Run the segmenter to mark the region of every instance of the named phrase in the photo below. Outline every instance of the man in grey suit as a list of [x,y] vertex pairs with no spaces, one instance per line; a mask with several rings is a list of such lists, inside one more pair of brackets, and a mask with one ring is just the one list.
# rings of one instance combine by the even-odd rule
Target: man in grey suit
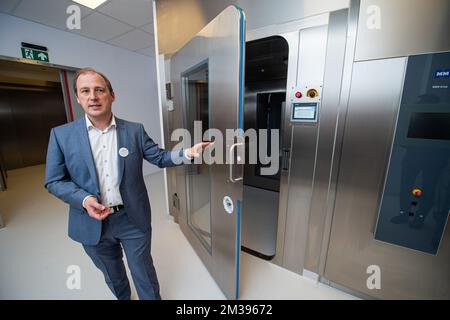
[[91,68],[84,68],[76,73],[74,88],[77,100],[85,111],[85,117],[78,120],[52,129],[47,154],[45,186],[48,191],[70,205],[69,214],[69,236],[81,244],[94,263],[103,273],[107,284],[118,299],[130,299],[131,292],[123,261],[122,248],[126,255],[128,264],[140,299],[160,299],[159,285],[150,252],[151,242],[151,210],[142,172],[143,158],[161,168],[189,162],[194,157],[198,157],[208,143],[199,143],[189,149],[171,152],[160,149],[146,133],[142,124],[126,121],[113,116],[111,108],[116,96],[107,77]]

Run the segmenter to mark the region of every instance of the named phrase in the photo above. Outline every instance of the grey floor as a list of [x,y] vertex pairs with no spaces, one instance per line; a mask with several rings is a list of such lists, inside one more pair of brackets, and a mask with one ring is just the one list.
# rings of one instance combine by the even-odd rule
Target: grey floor
[[[43,187],[45,166],[35,166],[8,172],[8,190],[0,193],[0,213],[7,227],[0,229],[0,299],[115,299],[105,284],[101,274],[85,254],[80,244],[69,239],[67,235],[67,205],[52,196]],[[162,299],[224,299],[224,296],[182,233],[179,227],[167,213],[167,206],[165,201],[163,172],[146,177],[153,212],[152,223],[153,229],[152,252],[161,287]],[[241,299],[356,299],[348,294],[288,271],[264,260],[242,253],[241,260]],[[68,289],[66,282],[72,277],[70,266],[76,266],[80,271],[80,289]],[[133,298],[137,298],[133,287]]]

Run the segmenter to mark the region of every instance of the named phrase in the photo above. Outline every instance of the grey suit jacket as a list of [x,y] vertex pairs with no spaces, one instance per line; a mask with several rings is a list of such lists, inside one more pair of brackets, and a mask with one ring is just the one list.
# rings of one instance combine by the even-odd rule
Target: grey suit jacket
[[[87,245],[94,245],[99,242],[102,228],[102,222],[91,218],[83,207],[82,202],[87,195],[95,195],[100,202],[100,193],[98,180],[89,141],[85,118],[51,129],[46,166],[45,188],[57,197],[70,205],[69,214],[69,236],[74,240]],[[126,121],[116,117],[117,143],[117,150],[123,147],[127,148],[129,152],[128,156],[124,157],[117,155],[120,186],[120,191],[128,217],[138,228],[145,232],[150,229],[151,217],[151,210],[148,196],[143,177],[143,158],[161,168],[184,163],[183,150],[170,152],[162,150],[146,133],[142,124]]]

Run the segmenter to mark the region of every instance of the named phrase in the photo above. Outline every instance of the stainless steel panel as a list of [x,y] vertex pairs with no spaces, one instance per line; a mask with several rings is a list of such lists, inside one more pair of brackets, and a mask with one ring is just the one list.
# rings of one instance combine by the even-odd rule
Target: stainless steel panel
[[[164,61],[161,57],[160,62],[160,70],[162,74],[164,71],[164,77],[165,83],[161,83],[162,107],[164,138],[164,145],[166,149],[171,150],[177,144],[170,139],[170,135],[175,129],[183,126],[181,121],[182,115],[181,109],[178,105],[177,109],[173,107],[172,86],[170,82],[170,74],[165,74],[165,68]],[[165,169],[167,185],[167,194],[169,214],[173,216],[176,223],[179,223],[180,201],[180,197],[177,190],[177,171],[183,172],[184,168],[174,167]]]
[[[162,147],[166,149],[173,149],[170,145],[169,126],[168,107],[169,103],[168,100],[172,98],[167,94],[167,88],[170,88],[170,75],[166,73],[164,55],[158,55],[158,70],[159,78],[158,76],[160,100],[161,106],[160,104],[162,119],[162,140],[163,142]],[[167,202],[167,206],[169,214],[173,216],[175,222],[178,222],[178,211],[173,204],[173,200],[174,188],[173,180],[175,179],[175,170],[170,168],[164,169],[166,190]]]
[[[289,99],[294,93],[293,89],[296,85],[297,78],[299,38],[298,31],[282,34],[288,43],[289,50],[288,61],[287,83],[286,86],[286,99],[283,123],[283,134],[282,138],[284,150],[291,150],[292,138],[292,126],[290,120],[290,112],[288,112],[291,106]],[[278,208],[277,235],[275,256],[272,260],[273,263],[283,266],[284,260],[284,254],[286,235],[287,212],[288,206],[289,184],[289,168],[286,170],[281,170],[280,181],[279,201]]]
[[305,253],[312,191],[316,149],[317,129],[315,125],[306,125],[301,127],[294,127],[292,131],[292,141],[290,171],[289,188],[285,244],[283,266],[297,273],[302,273]]
[[340,85],[340,92],[338,110],[336,129],[334,150],[331,165],[330,180],[329,189],[326,201],[327,203],[327,208],[322,244],[319,265],[319,274],[323,275],[325,271],[326,261],[327,257],[334,211],[337,184],[339,171],[340,159],[342,148],[346,117],[347,117],[347,110],[350,93],[354,60],[357,30],[357,23],[359,14],[360,4],[359,0],[353,0],[348,12],[347,38],[344,59],[342,79]]
[[444,51],[450,50],[450,38],[448,34],[450,27],[450,1],[446,0],[373,0],[361,0],[356,47],[355,61],[403,56],[424,53]]
[[[226,129],[238,129],[240,95],[239,88],[241,55],[240,40],[240,29],[241,13],[234,7],[230,6],[205,27],[202,31],[176,54],[172,57],[171,76],[173,87],[175,108],[180,110],[183,106],[181,92],[180,75],[190,68],[207,59],[209,64],[210,102],[211,127],[216,128],[225,133]],[[233,183],[228,180],[228,165],[213,164],[211,168],[212,247],[211,254],[206,250],[187,224],[187,203],[185,187],[185,173],[182,167],[177,170],[177,190],[180,194],[181,209],[180,224],[182,230],[227,297],[233,299],[237,297],[237,290],[238,262],[240,251],[238,221],[238,201],[242,201],[242,182]],[[230,215],[224,210],[223,199],[225,195],[230,196],[234,203],[234,212]],[[176,113],[176,123],[182,125],[182,114]],[[232,145],[229,141],[228,145],[224,146],[224,153]]]
[[[450,281],[450,231],[446,230],[439,255],[435,257],[373,240],[373,234],[387,166],[402,89],[406,58],[397,58],[354,63],[352,84],[343,144],[332,229],[325,273],[327,279],[357,291],[379,298],[389,299],[402,298],[420,299],[425,298],[448,299],[450,295],[449,285]],[[368,290],[366,283],[368,277],[367,268],[371,265],[378,265],[381,270],[381,289]]]
[[[181,206],[180,195],[180,189],[184,192],[183,188],[178,188],[176,184],[181,183],[177,179],[177,174],[182,174],[184,180],[184,168],[175,167],[165,169],[167,177],[167,188],[168,206],[169,214],[173,216],[176,223],[179,223],[180,210]],[[167,130],[169,139],[165,141],[165,149],[172,150],[174,146],[174,143],[170,141],[170,134],[176,128],[182,125],[176,125],[173,120],[176,115],[176,110],[167,113]]]
[[286,23],[269,25],[256,29],[248,30],[246,35],[247,41],[251,41],[268,37],[276,35],[280,35],[286,38],[288,37],[288,35],[299,31],[300,30],[319,26],[328,25],[329,13],[325,12],[313,16],[305,17],[301,19],[287,22]]
[[312,192],[311,207],[307,237],[307,242],[305,262],[304,268],[314,272],[320,274],[319,266],[321,261],[321,256],[322,250],[326,250],[327,240],[326,236],[329,232],[329,228],[326,228],[327,220],[327,210],[329,205],[331,170],[335,155],[334,154],[336,139],[336,128],[338,123],[340,92],[341,88],[340,83],[342,78],[344,67],[344,60],[347,36],[347,30],[348,10],[344,9],[330,14],[328,27],[327,52],[325,64],[326,68],[324,78],[321,108],[320,113],[319,130],[317,142],[317,150],[313,188]]
[[[317,147],[318,123],[298,123],[292,124],[291,157],[289,172],[289,185],[284,247],[283,266],[297,273],[302,273],[304,262],[312,193]],[[319,93],[318,99],[320,103],[323,85],[323,77],[325,65],[325,57],[328,29],[326,25],[300,30],[299,37],[299,48],[298,55],[293,59],[298,59],[296,88],[300,88],[306,101],[312,100],[305,95],[305,88],[315,88]],[[292,103],[289,103],[288,113],[290,117]],[[321,116],[319,110],[319,122]]]

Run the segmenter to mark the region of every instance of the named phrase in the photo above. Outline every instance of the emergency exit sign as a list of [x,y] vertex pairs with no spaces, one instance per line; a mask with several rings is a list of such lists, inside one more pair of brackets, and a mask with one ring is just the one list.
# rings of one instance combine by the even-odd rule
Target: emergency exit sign
[[26,59],[44,62],[49,62],[49,57],[48,52],[35,49],[27,48],[22,47],[21,49],[22,53],[22,57]]

